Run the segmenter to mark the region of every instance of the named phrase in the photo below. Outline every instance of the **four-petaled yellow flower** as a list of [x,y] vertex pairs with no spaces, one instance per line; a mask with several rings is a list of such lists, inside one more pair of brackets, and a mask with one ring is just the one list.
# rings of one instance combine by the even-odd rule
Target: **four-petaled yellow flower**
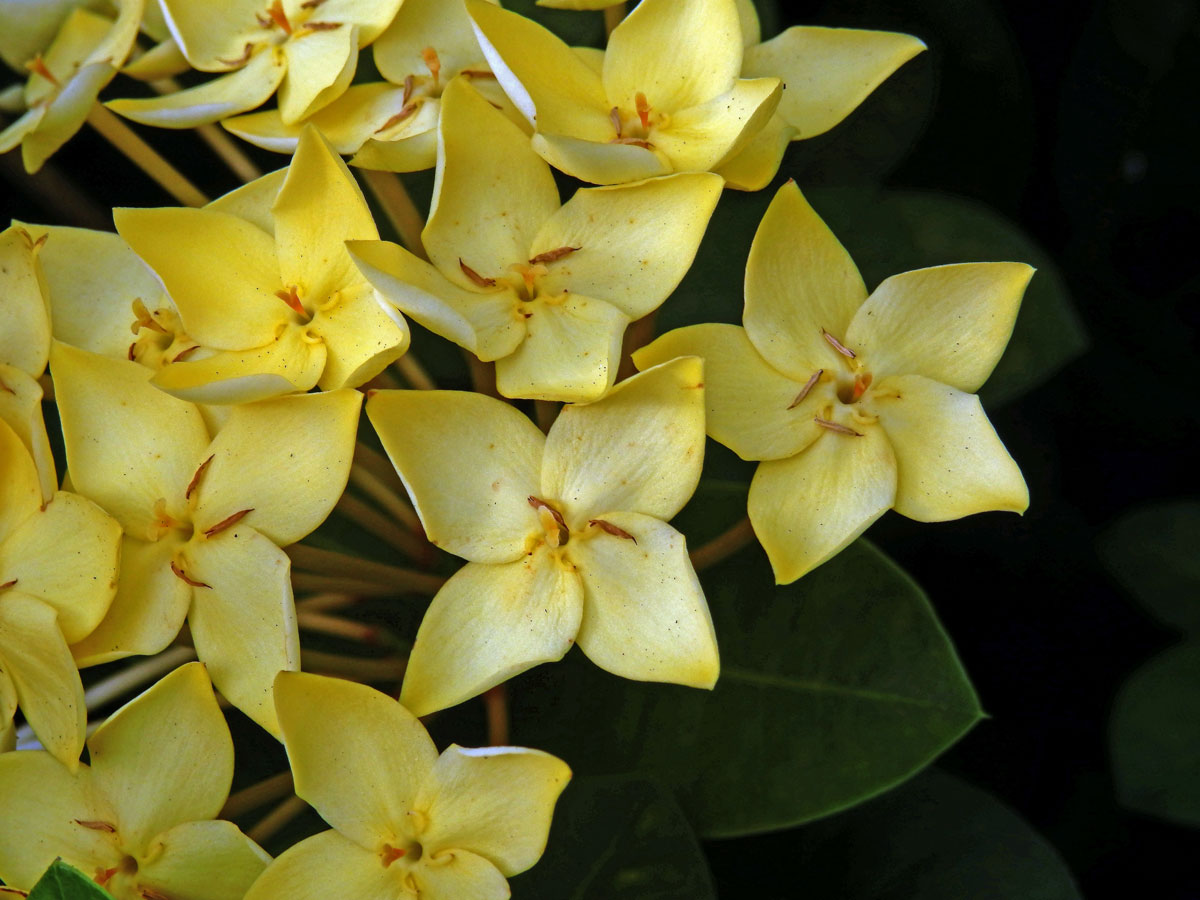
[[14,889],[29,890],[58,857],[92,877],[118,900],[240,900],[270,858],[231,822],[215,820],[228,795],[234,768],[233,742],[202,664],[193,663],[180,667],[112,715],[88,740],[89,762],[71,767],[40,750],[0,753],[0,878]]
[[560,659],[575,642],[597,665],[626,678],[712,688],[719,670],[717,647],[707,604],[688,556],[684,536],[667,524],[691,496],[699,480],[704,446],[704,390],[702,361],[687,357],[622,381],[598,403],[565,407],[546,436],[512,406],[480,394],[437,391],[379,391],[368,400],[367,412],[413,500],[431,542],[470,561],[442,587],[423,619],[408,664],[400,700],[419,716],[457,704],[539,663]]
[[688,353],[706,358],[709,434],[747,460],[762,460],[750,486],[749,517],[781,584],[791,582],[842,550],[890,507],[918,521],[943,521],[986,510],[1025,511],[1029,496],[1021,473],[992,428],[975,393],[997,364],[1011,334],[1022,295],[1034,270],[1022,263],[970,263],[917,270],[888,278],[869,296],[852,259],[791,182],[778,192],[756,232],[746,270],[744,327],[706,323],[672,331],[633,355],[642,368]]
[[510,896],[505,877],[527,870],[540,858],[546,843],[554,803],[572,775],[566,764],[548,753],[516,747],[463,748],[452,744],[440,755],[421,723],[399,703],[370,687],[337,679],[301,673],[280,673],[275,686],[276,703],[297,794],[310,803],[335,830],[320,833],[293,846],[272,863],[246,895],[246,900],[325,900],[336,897],[357,900],[501,900]]

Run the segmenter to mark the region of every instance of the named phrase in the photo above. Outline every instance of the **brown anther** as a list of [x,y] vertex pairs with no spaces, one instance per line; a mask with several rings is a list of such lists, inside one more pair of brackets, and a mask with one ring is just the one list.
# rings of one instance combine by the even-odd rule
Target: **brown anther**
[[49,69],[39,52],[34,58],[25,64],[25,68],[29,71],[36,74],[49,81],[57,87],[61,87],[61,84],[54,74]]
[[325,0],[305,0],[300,5],[301,9],[309,10],[317,8],[325,2]]
[[610,111],[609,116],[618,138],[622,136],[623,127],[621,115],[618,107],[614,106]]
[[198,467],[189,483],[185,492],[185,499],[190,499],[193,493],[197,487],[201,478],[214,458],[214,455],[211,455],[201,463]]
[[638,138],[627,138],[622,137],[609,139],[608,143],[613,144],[621,144],[638,146],[648,150],[654,149],[654,145],[650,142],[644,139]]
[[343,23],[337,22],[318,21],[305,23],[302,27],[301,31],[305,33],[334,30],[342,27]]
[[820,368],[810,377],[787,409],[792,409],[799,405],[808,395],[823,374],[824,370]]
[[[217,61],[232,68],[236,68],[241,66],[248,62],[253,52],[254,44],[248,41],[244,46],[242,55],[240,57],[231,59],[225,58],[219,58]],[[259,20],[263,27],[268,28],[272,26],[273,22],[268,16],[264,19],[260,17]]]
[[412,73],[405,77],[403,84],[402,107],[407,107],[415,85],[415,77]]
[[459,257],[459,265],[464,274],[476,285],[480,287],[491,287],[496,285],[496,279],[484,277],[471,268]]
[[127,353],[127,359],[130,361],[135,361],[136,357],[136,351],[137,341],[130,343]]
[[177,353],[171,360],[173,362],[179,362],[184,360],[194,352],[199,349],[200,345],[197,344],[186,348]]
[[441,65],[438,55],[432,46],[428,46],[421,50],[421,56],[430,72],[435,84],[438,82]]
[[461,75],[470,79],[478,78],[483,79],[495,79],[496,75],[489,70],[468,69],[460,70],[460,75]]
[[255,12],[255,17],[261,28],[268,29],[272,28],[275,24],[273,19],[268,14]]
[[398,859],[406,855],[407,851],[404,849],[392,847],[391,845],[385,843],[381,856],[384,868],[390,867],[390,865]]
[[101,887],[105,887],[111,879],[118,871],[117,867],[110,868],[96,867],[93,881]]
[[172,572],[187,584],[194,587],[212,588],[209,584],[189,578],[180,566],[173,560],[170,565]]
[[0,585],[0,590],[2,590],[10,588],[18,583],[18,579],[12,579]]
[[[570,532],[561,513],[541,499],[531,495],[527,499],[530,506],[537,510],[543,526],[547,531],[547,542],[552,547],[558,547],[567,543]],[[551,536],[545,516],[549,516],[556,527],[556,533]]]
[[845,356],[852,359],[856,359],[856,353],[852,350],[844,345],[834,336],[822,328],[821,331],[823,337],[836,351]]
[[86,820],[74,819],[74,823],[86,828],[107,833],[115,833],[116,829],[114,825],[105,821],[93,820]]
[[152,889],[146,888],[142,888],[140,894],[143,900],[171,900],[168,896]]
[[606,533],[614,536],[632,541],[636,546],[637,540],[633,535],[617,526],[605,520],[599,519],[591,519],[588,524],[599,528]]
[[380,128],[376,129],[374,133],[378,134],[389,129],[400,122],[408,118],[418,109],[420,104],[416,101],[407,103],[400,112],[389,118]]
[[635,94],[635,107],[643,129],[648,129],[650,125],[650,106],[644,94],[640,92]]
[[277,290],[274,295],[280,299],[299,315],[306,317],[308,314],[298,296],[298,291],[297,286],[293,285],[286,290]]
[[552,262],[556,261],[577,251],[582,248],[575,246],[564,246],[541,253],[530,259],[529,263],[533,265]]
[[167,329],[157,322],[144,304],[141,298],[135,298],[132,303],[132,310],[136,318],[130,327],[131,332],[136,335],[143,327],[162,334],[169,333]]
[[28,892],[23,890],[12,887],[0,885],[0,898],[11,897],[22,898],[26,898],[29,896]]
[[272,23],[279,26],[285,33],[290,35],[292,32],[292,27],[283,8],[282,0],[273,0],[272,4],[267,8],[266,12]]
[[863,433],[843,425],[814,416],[814,423],[821,427],[833,432],[849,436],[863,436]]
[[211,527],[206,529],[204,533],[206,537],[211,537],[233,526],[251,512],[254,508],[247,508],[234,513]]
[[22,228],[17,228],[17,232],[21,237],[27,248],[30,252],[35,252],[41,248],[46,242],[49,236],[48,232],[43,234],[35,241],[28,232],[28,231]]

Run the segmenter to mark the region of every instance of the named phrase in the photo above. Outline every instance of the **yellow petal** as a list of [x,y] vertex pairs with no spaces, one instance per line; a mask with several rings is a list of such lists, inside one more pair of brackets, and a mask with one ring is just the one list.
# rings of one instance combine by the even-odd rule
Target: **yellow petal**
[[466,290],[449,281],[431,264],[420,259],[393,242],[374,241],[370,242],[347,242],[347,248],[361,273],[387,301],[433,332],[469,350],[481,360],[490,361],[512,353],[525,336],[525,321],[517,309],[519,303],[511,291],[474,291]]
[[203,664],[192,662],[179,667],[113,714],[88,740],[92,781],[97,791],[109,800],[118,818],[115,824],[123,842],[130,848],[146,847],[151,839],[182,822],[215,818],[227,797],[233,774],[234,756],[232,740]]
[[789,181],[775,195],[755,234],[746,268],[744,324],[749,338],[760,354],[779,371],[803,384],[815,370],[839,365],[839,356],[822,336],[822,329],[843,342],[856,310],[866,297],[866,289],[856,267],[841,244],[807,202],[794,182]]
[[[36,106],[26,110],[6,128],[0,132],[0,153],[6,153],[23,143],[36,129],[46,114],[47,106]],[[20,107],[24,106],[23,100]]]
[[749,517],[757,537],[768,554],[778,584],[791,583],[845,548],[894,503],[896,492],[896,463],[891,446],[880,426],[859,426],[861,437],[828,431],[801,453],[791,458],[760,463],[752,481],[748,501]]
[[0,877],[10,886],[26,890],[31,888],[57,857],[84,870],[92,870],[100,861],[116,863],[116,856],[109,833],[74,825],[74,821],[106,821],[111,814],[91,788],[85,768],[73,775],[50,754],[39,750],[0,754],[0,794],[5,800],[0,806]]
[[[116,68],[106,63],[95,63],[79,69],[53,97],[37,120],[35,129],[22,139],[22,158],[26,173],[36,173],[48,158],[55,152],[81,128],[100,91],[116,75]],[[0,135],[0,146],[4,142]]]
[[669,124],[655,131],[652,138],[657,149],[669,158],[676,171],[704,171],[716,168],[737,155],[747,143],[765,127],[774,112],[783,89],[782,81],[772,78],[738,79],[730,90],[701,105],[688,108],[672,115]]
[[231,822],[218,820],[185,822],[156,837],[145,851],[146,861],[139,863],[138,878],[139,887],[148,888],[174,900],[241,900],[250,886],[270,862],[270,857]]
[[529,537],[542,532],[536,515],[527,498],[537,494],[544,436],[531,421],[510,405],[481,394],[444,391],[377,391],[367,400],[366,411],[416,507],[429,539],[444,550],[476,562],[496,563],[512,561],[524,555]]
[[[167,37],[145,51],[135,56],[122,67],[121,73],[142,81],[151,82],[173,77],[189,70],[190,66],[174,38]],[[158,9],[158,4],[151,8]]]
[[334,305],[319,314],[310,327],[311,333],[323,340],[328,352],[326,366],[318,382],[323,391],[358,387],[373,379],[407,350],[410,340],[410,332],[404,317],[392,306],[386,303],[355,269],[356,283],[341,290]]
[[401,882],[396,872],[384,867],[378,854],[367,850],[335,831],[328,830],[307,838],[294,845],[271,863],[246,894],[245,900],[328,900],[335,897],[353,898],[357,900],[395,900],[400,896]]
[[415,715],[422,715],[456,705],[539,664],[561,659],[574,643],[583,609],[583,590],[576,572],[559,555],[543,547],[512,562],[497,564],[467,563],[441,588],[423,618],[408,663],[400,699]]
[[645,369],[681,356],[698,356],[704,359],[707,433],[747,461],[786,458],[800,452],[819,436],[821,429],[812,421],[816,408],[835,399],[831,381],[813,383],[799,404],[795,402],[807,386],[781,374],[762,359],[748,339],[744,329],[726,324],[701,324],[671,331],[634,353],[633,358],[639,369]]
[[200,351],[179,361],[166,364],[153,375],[152,383],[161,390],[189,403],[220,404],[247,403],[311,389],[326,369],[328,354],[325,344],[310,337],[300,327],[286,327],[277,339],[261,347],[240,351]]
[[273,206],[288,172],[288,168],[283,168],[268,173],[217,198],[206,205],[206,209],[233,215],[248,221],[273,237],[275,233],[275,224]]
[[279,87],[278,104],[284,123],[293,124],[300,122],[340,96],[353,81],[358,58],[359,35],[357,26],[343,25],[336,28],[311,32],[298,36],[294,35],[285,42],[282,48],[287,61],[287,73]]
[[520,309],[525,319],[525,339],[512,354],[496,361],[497,389],[502,396],[573,402],[586,402],[599,399],[613,384],[620,359],[622,339],[629,317],[614,305],[577,294],[537,299],[523,304]]
[[274,339],[280,326],[292,320],[288,305],[274,293],[284,286],[271,237],[245,219],[213,210],[171,207],[144,209],[114,209],[117,230],[135,252],[157,274],[176,305],[187,332],[203,345],[222,350],[238,350],[265,345]]
[[727,187],[738,190],[755,191],[765,188],[775,176],[778,171],[788,144],[796,135],[795,129],[784,121],[776,110],[760,131],[749,139],[738,153],[720,164],[714,171],[725,179]]
[[549,272],[538,280],[539,291],[550,296],[567,290],[610,302],[632,319],[638,319],[657,308],[675,288],[690,267],[723,188],[721,177],[707,173],[672,175],[618,187],[581,189],[543,224],[532,245],[530,256],[565,247],[579,248],[567,256],[548,264]]
[[0,575],[5,582],[15,581],[17,590],[45,602],[58,613],[58,626],[68,643],[75,643],[95,629],[109,608],[116,590],[121,532],[119,524],[93,503],[75,494],[59,491],[46,506],[26,518],[0,545]]
[[435,49],[441,68],[441,79],[447,80],[463,69],[480,63],[483,58],[464,5],[458,2],[447,3],[442,0],[405,0],[387,29],[372,46],[376,66],[383,77],[395,84],[403,84],[407,75],[428,78],[430,73],[422,58],[422,51],[430,46]]
[[19,226],[11,226],[0,233],[0,363],[13,366],[36,378],[44,370],[48,356],[51,330],[47,304],[43,296],[39,268],[28,232]]
[[39,0],[35,3],[0,4],[0,58],[11,68],[19,71],[24,64],[46,48],[53,40],[62,23],[78,4],[77,0]]
[[438,857],[431,857],[429,863],[417,869],[413,876],[422,897],[426,897],[430,900],[506,900],[510,895],[510,889],[503,875],[491,862],[464,849],[444,850]]
[[982,408],[978,397],[917,375],[883,378],[871,392],[880,398],[871,405],[895,452],[898,474],[895,510],[918,521],[942,521],[991,510],[1006,510],[1021,513],[1028,507],[1029,495],[1022,474],[1000,440]]
[[403,173],[421,171],[435,167],[437,150],[437,123],[440,117],[440,101],[423,103],[416,114],[409,120],[402,136],[389,140],[367,140],[350,159],[349,164],[358,168]]
[[289,70],[285,54],[278,48],[266,47],[252,56],[246,65],[229,73],[198,84],[192,87],[153,97],[111,100],[104,104],[118,114],[145,125],[167,128],[190,128],[230,117],[262,105],[276,92]]
[[378,850],[385,841],[396,839],[394,831],[403,827],[421,786],[437,757],[437,750],[421,723],[396,700],[370,687],[340,679],[310,674],[285,672],[276,679],[274,695],[284,742],[296,783],[297,794],[313,805],[325,820],[347,838],[370,850]]
[[743,41],[743,45],[747,48],[759,43],[761,39],[761,26],[753,0],[735,0]]
[[464,79],[449,84],[442,98],[442,116],[439,128],[439,166],[431,212],[422,237],[431,262],[451,280],[467,288],[471,283],[461,269],[459,259],[484,278],[511,276],[508,266],[527,261],[535,238],[544,221],[559,208],[558,191],[549,167],[530,150],[528,136],[472,89]]
[[29,454],[38,473],[42,499],[47,500],[55,493],[57,482],[54,460],[44,422],[42,405],[43,393],[40,383],[20,369],[0,363],[0,417],[15,433]]
[[78,765],[86,729],[86,711],[82,686],[74,660],[58,626],[56,610],[42,600],[24,593],[18,585],[0,593],[0,664],[14,684],[21,709],[42,746],[73,772]]
[[[31,72],[25,86],[25,106],[30,107],[52,100],[80,70],[103,60],[90,59],[92,52],[103,44],[113,25],[112,19],[88,9],[84,4],[76,4],[63,21],[49,46],[39,47],[44,65],[55,77],[58,83],[40,73]],[[19,69],[29,60],[23,60]]]
[[440,755],[423,785],[417,807],[428,815],[430,824],[421,837],[422,847],[437,860],[442,850],[465,849],[490,861],[505,875],[511,876],[532,867],[544,852],[555,803],[571,777],[571,770],[561,759],[540,751],[515,747],[492,747],[469,749],[452,744]]
[[104,618],[96,629],[80,642],[72,645],[71,650],[81,668],[135,655],[150,655],[164,650],[180,631],[191,603],[192,589],[171,570],[171,563],[177,559],[183,543],[177,535],[170,535],[157,542],[147,542],[127,536],[122,539],[119,578],[115,596]]
[[18,699],[15,686],[9,676],[4,670],[0,668],[0,722],[4,723],[0,728],[0,753],[7,753],[15,749],[15,728],[12,721],[18,707]]
[[704,451],[704,417],[703,362],[697,357],[688,357],[657,366],[621,382],[602,400],[592,404],[565,407],[548,433],[542,475],[542,491],[563,503],[563,513],[571,528],[582,528],[591,517],[617,510],[636,512],[669,521],[685,504],[698,484]]
[[210,438],[197,408],[156,389],[149,382],[152,371],[133,362],[104,358],[57,342],[52,350],[51,363],[69,467],[75,490],[99,504],[132,536],[146,538],[154,521],[155,502],[165,499],[168,513],[177,518],[185,514],[185,492]]
[[235,525],[206,540],[198,536],[185,547],[184,566],[188,576],[208,586],[194,588],[188,621],[198,655],[208,668],[213,684],[230,702],[272,734],[279,735],[271,689],[275,676],[282,670],[299,670],[299,644],[288,557],[275,544],[249,526]]
[[668,174],[672,171],[672,165],[665,155],[636,145],[611,143],[605,138],[595,141],[554,133],[538,132],[531,139],[531,147],[553,167],[585,181],[597,184],[620,184]]
[[160,0],[168,27],[192,66],[202,71],[226,71],[237,66],[235,62],[243,55],[246,43],[263,41],[264,30],[255,18],[255,13],[262,13],[265,7],[262,0],[223,0],[218,14],[210,4],[198,3],[193,0]]
[[345,488],[353,455],[362,395],[350,389],[316,394],[304,394],[236,406],[210,446],[211,459],[196,490],[198,501],[192,519],[202,532],[244,509],[253,509],[244,521],[281,547],[304,538],[326,518]]
[[926,268],[892,276],[879,285],[855,316],[846,340],[861,351],[878,376],[884,374],[918,374],[972,393],[984,383],[999,360],[1012,333],[1022,296],[1034,270],[1024,263],[969,263]]
[[378,240],[378,232],[363,194],[345,164],[315,129],[309,126],[302,134],[286,178],[273,207],[280,273],[286,285],[296,285],[301,298],[311,310],[328,302],[333,294],[362,281],[344,248],[345,240]]
[[672,114],[705,102],[729,90],[741,68],[743,48],[737,10],[733,0],[643,0],[611,33],[606,51],[603,82],[610,104],[633,110],[635,93],[643,93],[651,108]]
[[539,131],[570,135],[589,141],[605,141],[614,135],[609,114],[611,108],[600,77],[560,39],[535,22],[482,0],[467,0],[467,10],[473,21],[480,46],[491,70],[522,115]]
[[[5,475],[0,481],[0,543],[5,542],[12,533],[18,529],[25,520],[38,511],[43,500],[38,474],[27,448],[13,429],[0,418],[0,469]],[[536,462],[531,483],[536,486]]]
[[536,5],[548,8],[578,10],[599,10],[614,6],[624,0],[536,0]]
[[116,68],[120,68],[128,56],[139,31],[139,25],[143,17],[146,0],[122,0],[116,4],[117,15],[103,40],[92,52],[86,63],[107,63]]
[[[376,41],[396,16],[401,5],[401,0],[327,0],[319,8],[319,12],[314,18],[329,21],[344,22],[359,26],[359,48]],[[306,8],[303,0],[284,0],[284,7],[291,19],[299,19]]]
[[631,536],[627,539],[595,528],[588,538],[570,542],[568,552],[578,568],[584,588],[584,613],[578,639],[579,647],[597,665],[621,677],[644,681],[669,682],[711,690],[719,675],[719,656],[713,627],[705,597],[691,563],[683,535],[659,519],[634,513],[614,511],[599,518]]
[[800,138],[809,138],[823,133],[839,123],[901,65],[925,49],[923,41],[909,35],[878,31],[794,26],[764,43],[747,47],[742,72],[745,77],[777,76],[788,85],[779,107],[780,116],[796,129]]

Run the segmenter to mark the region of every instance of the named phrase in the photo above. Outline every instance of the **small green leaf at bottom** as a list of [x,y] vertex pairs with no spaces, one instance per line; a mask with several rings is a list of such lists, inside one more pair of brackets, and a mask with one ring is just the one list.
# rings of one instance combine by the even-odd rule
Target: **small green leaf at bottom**
[[52,864],[35,885],[29,894],[29,900],[114,900],[110,894],[82,872],[59,859]]

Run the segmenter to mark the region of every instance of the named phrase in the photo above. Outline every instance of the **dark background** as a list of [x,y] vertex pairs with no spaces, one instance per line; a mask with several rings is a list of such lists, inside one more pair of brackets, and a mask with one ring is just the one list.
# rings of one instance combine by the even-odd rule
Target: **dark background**
[[[907,31],[930,45],[838,130],[809,147],[794,143],[782,169],[806,188],[874,178],[887,187],[939,190],[981,201],[1018,224],[1058,261],[1090,339],[1087,351],[1035,391],[990,413],[995,425],[1029,480],[1033,504],[1023,518],[994,513],[944,525],[918,525],[889,514],[870,533],[928,591],[990,716],[940,760],[939,764],[1009,804],[1059,849],[1087,897],[1199,898],[1198,832],[1123,810],[1114,797],[1107,748],[1107,719],[1116,689],[1134,669],[1177,637],[1152,621],[1107,574],[1097,554],[1096,537],[1120,515],[1149,501],[1196,496],[1196,352],[1200,279],[1197,100],[1200,77],[1200,14],[1191,0],[1007,3],[984,0],[832,0],[782,7],[778,25],[799,22]],[[4,156],[0,213],[37,221],[111,228],[107,207],[171,202],[87,129],[52,160],[75,185],[64,185],[52,171],[31,183],[19,174],[19,152]],[[796,897],[790,862],[801,833],[786,833],[705,844],[722,897]],[[236,185],[186,136],[150,133],[151,141],[214,197]],[[913,111],[911,130],[864,150],[865,123],[887,106]],[[283,165],[283,158],[261,154],[265,169]]]

